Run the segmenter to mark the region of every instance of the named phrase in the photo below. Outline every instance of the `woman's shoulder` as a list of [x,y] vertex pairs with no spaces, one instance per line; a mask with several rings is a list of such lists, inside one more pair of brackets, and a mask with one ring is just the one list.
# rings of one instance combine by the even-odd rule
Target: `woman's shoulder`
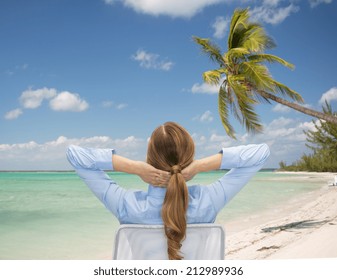
[[194,197],[196,197],[200,196],[205,192],[207,192],[207,190],[206,186],[204,186],[199,184],[196,184],[188,186],[188,190],[189,194],[190,195]]

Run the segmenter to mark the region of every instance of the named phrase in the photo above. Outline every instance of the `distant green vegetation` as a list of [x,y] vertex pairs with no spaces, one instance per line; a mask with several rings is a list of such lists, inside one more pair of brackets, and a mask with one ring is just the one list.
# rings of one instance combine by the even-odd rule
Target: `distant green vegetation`
[[[337,125],[332,123],[320,120],[319,122],[314,122],[315,130],[304,131],[307,137],[307,142],[306,146],[312,150],[312,154],[305,154],[297,161],[289,166],[288,167],[284,161],[279,162],[280,170],[287,171],[302,171],[325,172],[337,172]],[[337,112],[332,112],[331,104],[330,106],[327,102],[323,108],[324,113],[336,116]]]

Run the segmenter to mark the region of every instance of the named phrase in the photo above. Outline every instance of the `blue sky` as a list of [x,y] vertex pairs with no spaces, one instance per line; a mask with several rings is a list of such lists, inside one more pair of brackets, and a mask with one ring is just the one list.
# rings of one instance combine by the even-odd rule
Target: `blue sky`
[[337,60],[335,55],[337,44],[337,5],[335,0],[166,0],[159,1],[149,0],[3,0],[0,5],[0,95],[0,170],[25,169],[70,169],[63,152],[69,144],[116,149],[119,154],[140,160],[145,159],[147,140],[154,128],[166,121],[175,121],[187,128],[194,138],[198,157],[210,155],[226,146],[265,142],[270,145],[272,154],[265,167],[278,167],[278,162],[284,160],[289,164],[306,152],[304,130],[313,129],[312,118],[277,105],[260,105],[256,107],[265,126],[264,134],[248,135],[237,122],[233,121],[237,134],[236,142],[226,136],[218,115],[216,89],[202,83],[202,72],[216,67],[200,50],[192,39],[193,35],[210,38],[225,50],[229,20],[235,8],[250,7],[252,17],[263,24],[269,34],[277,42],[277,47],[270,51],[296,65],[294,71],[278,66],[269,67],[274,78],[294,89],[302,95],[307,106],[320,111],[322,100],[327,99],[336,111],[337,99]]

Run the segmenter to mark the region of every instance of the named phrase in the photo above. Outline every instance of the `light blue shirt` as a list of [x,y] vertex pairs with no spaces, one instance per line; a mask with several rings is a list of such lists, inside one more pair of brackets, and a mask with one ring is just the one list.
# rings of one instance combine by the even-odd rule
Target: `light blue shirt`
[[[161,213],[161,209],[165,195],[167,189],[150,185],[147,191],[131,190],[127,190],[121,187],[106,174],[103,170],[113,170],[112,161],[112,157],[115,152],[113,149],[102,149],[84,148],[76,146],[70,146],[67,151],[67,158],[81,178],[96,196],[105,206],[109,210],[116,216],[120,223],[125,224],[162,224]],[[198,185],[188,186],[189,198],[189,203],[186,215],[187,217],[187,223],[210,223],[214,222],[218,213],[247,183],[263,165],[270,154],[268,146],[264,143],[259,145],[252,145],[223,148],[221,152],[222,154],[221,169],[229,169],[231,170],[216,181],[208,185]]]

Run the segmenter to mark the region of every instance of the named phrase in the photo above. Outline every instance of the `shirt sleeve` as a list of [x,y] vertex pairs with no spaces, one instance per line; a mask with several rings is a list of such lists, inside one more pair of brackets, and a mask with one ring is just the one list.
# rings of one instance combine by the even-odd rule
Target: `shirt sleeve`
[[81,178],[95,195],[105,206],[109,210],[119,219],[119,211],[121,202],[126,192],[126,190],[122,188],[111,179],[103,170],[113,170],[112,157],[115,152],[113,149],[103,149],[85,148],[73,145],[70,145],[67,150],[67,158],[70,163],[75,169],[80,178]]
[[222,159],[220,169],[231,169],[225,175],[215,182],[205,187],[209,188],[209,191],[216,210],[218,212],[239,192],[256,173],[260,170],[270,154],[269,148],[266,144],[252,145],[240,146],[228,148],[223,148],[221,152],[222,154]]

